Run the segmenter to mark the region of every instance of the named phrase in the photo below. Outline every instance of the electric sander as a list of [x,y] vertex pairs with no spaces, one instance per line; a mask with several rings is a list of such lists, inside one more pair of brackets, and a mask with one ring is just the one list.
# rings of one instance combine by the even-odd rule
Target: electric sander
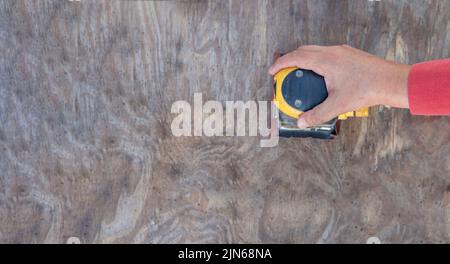
[[274,77],[274,98],[273,102],[278,110],[276,115],[272,116],[277,126],[280,137],[308,137],[324,139],[332,139],[338,134],[340,121],[345,120],[349,117],[367,117],[369,112],[368,107],[355,111],[344,113],[320,125],[303,129],[298,128],[297,124],[297,120],[302,113],[314,108],[325,100],[328,96],[328,92],[325,81],[323,76],[319,75],[313,71],[302,69],[295,67],[291,67],[280,70]]

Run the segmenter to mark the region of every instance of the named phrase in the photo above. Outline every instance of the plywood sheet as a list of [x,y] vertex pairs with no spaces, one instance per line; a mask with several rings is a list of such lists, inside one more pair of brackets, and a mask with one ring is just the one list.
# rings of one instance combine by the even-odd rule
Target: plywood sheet
[[413,117],[406,111],[380,107],[371,109],[370,118],[345,122],[339,139],[328,141],[283,139],[276,148],[259,148],[259,137],[173,137],[170,128],[172,103],[177,100],[192,101],[194,92],[202,92],[204,100],[269,100],[271,92],[270,79],[266,72],[275,51],[287,52],[303,44],[333,45],[345,43],[383,57],[405,63],[411,63],[450,56],[450,3],[446,1],[275,1],[260,0],[232,1],[60,1],[3,0],[0,6],[0,242],[39,243],[46,242],[65,243],[69,237],[78,237],[82,243],[264,242],[269,243],[365,243],[370,236],[378,236],[382,242],[450,242],[450,126],[446,117]]

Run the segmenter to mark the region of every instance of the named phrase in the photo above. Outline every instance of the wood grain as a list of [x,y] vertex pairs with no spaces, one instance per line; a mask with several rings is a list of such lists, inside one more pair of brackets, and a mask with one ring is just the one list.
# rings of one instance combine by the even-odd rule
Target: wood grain
[[0,6],[0,243],[65,243],[69,237],[79,237],[82,243],[175,243],[179,242],[324,243],[365,243],[370,236],[378,236],[383,243],[450,243],[450,125],[445,117],[413,117],[406,111],[380,107],[372,109],[370,118],[345,122],[338,140],[328,141],[283,139],[277,148],[260,148],[257,137],[173,137],[170,128],[172,103],[177,100],[192,100],[194,92],[202,92],[205,99],[228,100],[270,100],[270,78],[266,73],[275,51],[287,52],[303,44],[331,45],[345,43],[383,57],[405,63],[448,57],[450,48],[450,3],[446,1],[272,1],[266,0],[226,1],[117,1],[3,0]]

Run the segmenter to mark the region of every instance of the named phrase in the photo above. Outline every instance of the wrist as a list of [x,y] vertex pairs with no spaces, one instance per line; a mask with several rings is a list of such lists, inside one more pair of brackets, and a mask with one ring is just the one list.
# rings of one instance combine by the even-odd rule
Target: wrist
[[392,67],[388,67],[387,71],[388,71],[383,81],[384,85],[384,89],[382,89],[382,97],[381,104],[388,105],[393,107],[402,108],[409,108],[408,93],[408,78],[411,66],[403,64],[393,64]]

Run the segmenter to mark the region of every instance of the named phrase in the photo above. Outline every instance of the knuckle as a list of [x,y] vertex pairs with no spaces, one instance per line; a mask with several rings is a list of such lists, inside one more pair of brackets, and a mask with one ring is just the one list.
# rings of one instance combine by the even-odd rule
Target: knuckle
[[316,45],[303,45],[301,46],[297,49],[304,50],[310,50],[319,49],[320,46]]
[[343,55],[343,50],[342,52],[341,47],[334,47],[329,49],[330,52],[326,53],[322,59],[324,61],[334,64],[338,63],[341,59]]
[[339,52],[341,52],[346,49],[345,46],[346,45],[332,45],[334,46],[330,46],[330,51],[338,53]]
[[302,58],[300,59],[308,59],[310,57],[308,53],[307,52],[299,51],[295,54],[295,57],[298,59]]
[[280,56],[280,60],[284,61],[282,62],[287,62],[291,60],[296,56],[296,53],[294,52],[290,52],[292,53],[288,53],[284,55],[281,58]]
[[277,59],[275,63],[275,65],[280,66],[284,65],[286,61],[286,58],[285,57],[281,57]]
[[324,67],[328,68],[329,69],[334,69],[334,71],[336,71],[337,63],[341,58],[341,55],[339,54],[341,53],[329,51],[331,52],[328,52],[322,56],[321,60],[323,63]]
[[274,64],[277,65],[279,65],[283,63],[283,57],[281,57],[277,59]]

